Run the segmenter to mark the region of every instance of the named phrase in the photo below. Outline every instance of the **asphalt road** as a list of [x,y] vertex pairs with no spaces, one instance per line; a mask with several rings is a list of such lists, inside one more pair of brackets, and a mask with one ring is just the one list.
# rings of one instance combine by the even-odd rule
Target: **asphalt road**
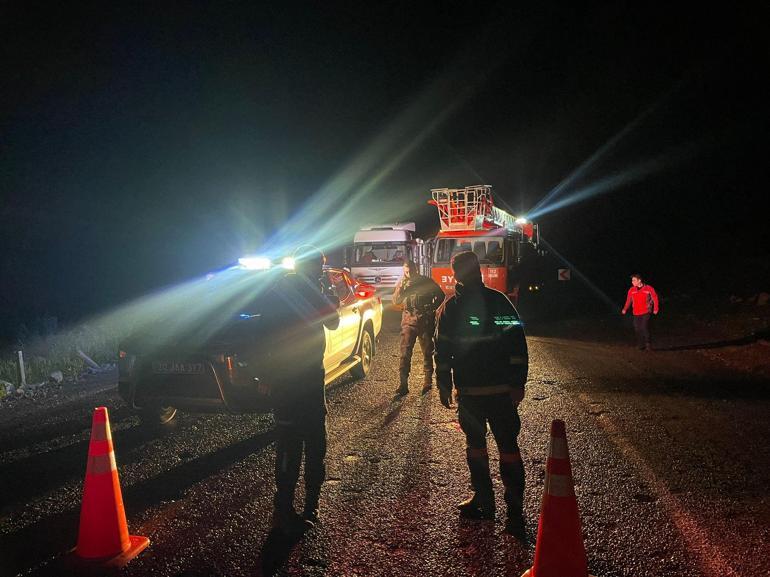
[[[459,521],[455,504],[469,493],[463,439],[454,412],[440,406],[436,392],[419,395],[421,371],[415,354],[412,393],[399,402],[391,399],[397,384],[398,346],[397,317],[389,314],[371,375],[365,381],[339,380],[329,388],[329,450],[320,524],[295,545],[267,538],[273,488],[272,422],[270,416],[180,415],[174,427],[162,433],[144,428],[120,401],[112,382],[92,383],[66,396],[0,410],[0,575],[62,575],[71,570],[64,555],[75,544],[93,406],[109,406],[123,495],[131,533],[149,537],[152,545],[117,574],[135,576],[257,576],[266,574],[324,576],[518,576],[532,564],[551,419],[564,418],[590,570],[596,577],[770,576],[770,446],[768,384],[731,372],[695,350],[643,353],[626,346],[529,336],[531,363],[520,443],[527,473],[526,512],[531,543],[526,547],[503,533],[502,488],[497,478],[498,522]],[[491,450],[492,470],[496,469],[496,451]]]

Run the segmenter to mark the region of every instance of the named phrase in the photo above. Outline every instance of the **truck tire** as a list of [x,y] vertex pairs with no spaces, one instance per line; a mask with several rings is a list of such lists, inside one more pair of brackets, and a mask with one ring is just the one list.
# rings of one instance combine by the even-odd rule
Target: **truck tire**
[[356,379],[363,379],[369,374],[372,365],[374,350],[374,341],[371,330],[368,326],[362,331],[361,340],[357,353],[361,360],[357,365],[350,369],[351,375]]

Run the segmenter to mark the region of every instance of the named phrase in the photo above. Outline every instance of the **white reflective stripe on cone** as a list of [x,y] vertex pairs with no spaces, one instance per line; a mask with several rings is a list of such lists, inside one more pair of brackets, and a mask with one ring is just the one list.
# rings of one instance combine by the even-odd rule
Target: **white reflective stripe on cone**
[[571,477],[567,475],[548,474],[546,478],[545,491],[549,496],[564,497],[574,496],[574,492]]
[[560,459],[568,459],[568,454],[567,443],[565,438],[557,437],[552,437],[551,440],[549,455],[551,458]]

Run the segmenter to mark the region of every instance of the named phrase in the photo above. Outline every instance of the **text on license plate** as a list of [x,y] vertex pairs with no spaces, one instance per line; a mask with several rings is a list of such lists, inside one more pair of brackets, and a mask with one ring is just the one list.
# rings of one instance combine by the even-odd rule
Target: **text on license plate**
[[201,362],[166,361],[165,361],[157,361],[152,364],[153,373],[158,374],[202,374],[204,371],[204,364]]

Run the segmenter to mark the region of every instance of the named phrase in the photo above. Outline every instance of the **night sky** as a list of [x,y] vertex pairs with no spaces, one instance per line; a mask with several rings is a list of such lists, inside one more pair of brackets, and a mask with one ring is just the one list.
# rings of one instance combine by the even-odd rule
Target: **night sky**
[[371,144],[392,136],[367,159],[370,178],[389,167],[360,202],[362,215],[377,215],[378,203],[394,194],[403,199],[403,220],[416,220],[424,237],[435,232],[439,223],[427,202],[430,187],[492,184],[502,205],[526,212],[557,186],[552,202],[591,190],[603,193],[539,216],[543,236],[557,251],[620,303],[631,272],[643,272],[663,296],[696,290],[712,294],[768,290],[768,212],[759,208],[768,183],[768,46],[765,13],[732,7],[713,12],[644,3],[546,5],[525,9],[502,4],[465,2],[308,4],[246,2],[76,3],[4,2],[0,8],[2,87],[0,99],[0,338],[12,338],[20,323],[55,315],[63,325],[144,293],[225,266],[247,251],[254,251],[309,198],[349,168]]

